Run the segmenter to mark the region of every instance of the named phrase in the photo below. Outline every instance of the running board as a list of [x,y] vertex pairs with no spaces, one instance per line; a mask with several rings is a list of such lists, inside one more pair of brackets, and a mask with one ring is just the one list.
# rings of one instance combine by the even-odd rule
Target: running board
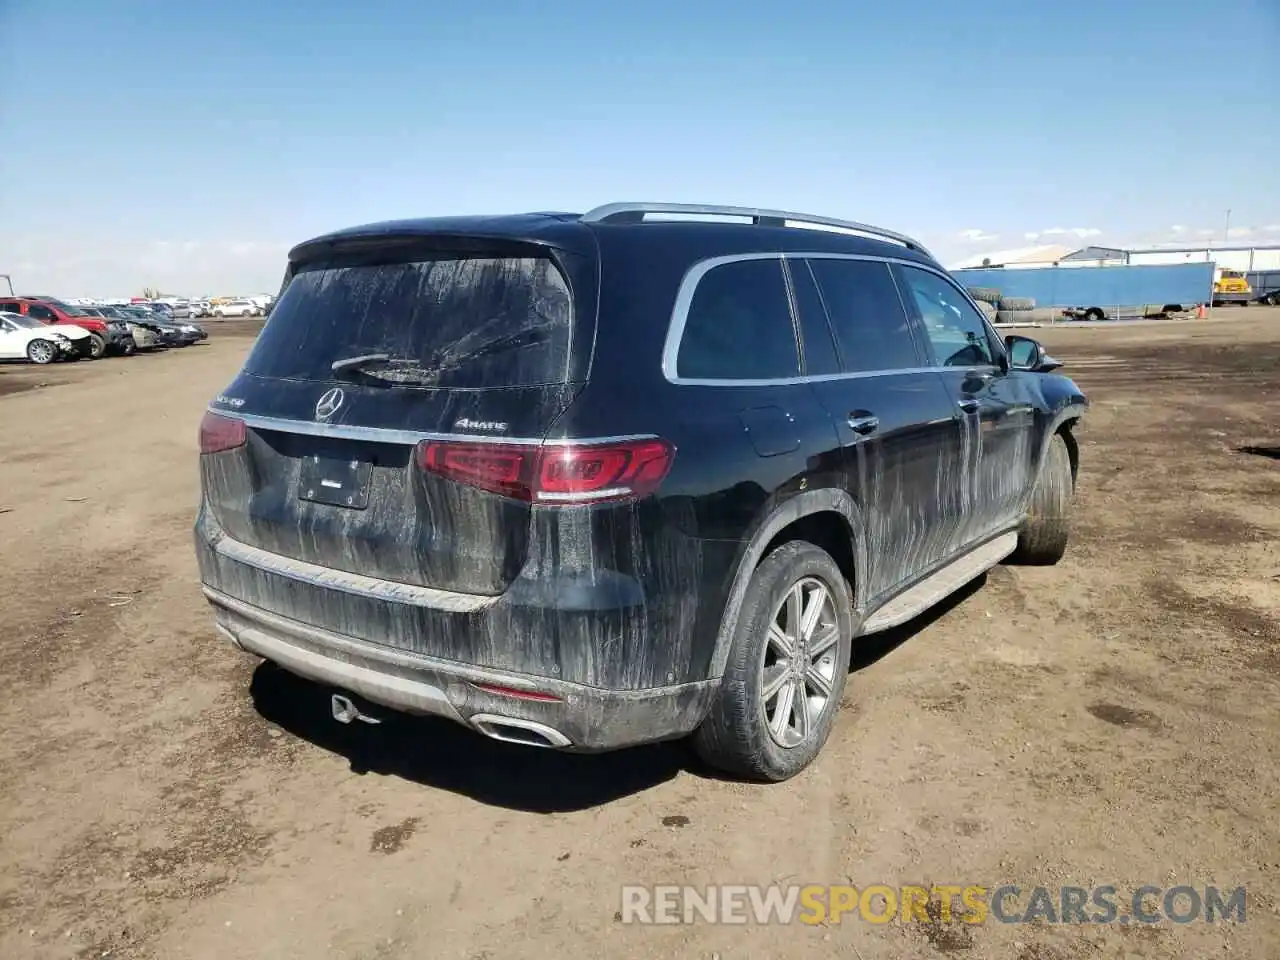
[[1018,540],[1017,532],[1009,532],[964,555],[931,575],[878,609],[863,626],[860,635],[867,635],[895,627],[912,619],[999,563],[1016,549]]

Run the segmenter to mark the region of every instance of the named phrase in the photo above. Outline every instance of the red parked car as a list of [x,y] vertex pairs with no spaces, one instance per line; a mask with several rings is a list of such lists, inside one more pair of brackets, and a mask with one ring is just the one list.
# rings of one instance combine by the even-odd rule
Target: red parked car
[[0,311],[6,311],[32,317],[46,324],[72,324],[90,332],[90,357],[96,359],[109,352],[128,355],[136,352],[136,345],[126,323],[117,320],[94,317],[80,308],[49,297],[0,297]]

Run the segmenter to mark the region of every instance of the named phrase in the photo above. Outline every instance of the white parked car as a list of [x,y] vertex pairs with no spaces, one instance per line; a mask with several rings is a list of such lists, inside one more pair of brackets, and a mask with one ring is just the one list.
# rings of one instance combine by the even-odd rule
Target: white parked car
[[253,301],[246,299],[234,299],[217,305],[213,309],[213,316],[222,318],[233,317],[251,317],[257,315],[261,312],[259,307]]
[[91,351],[90,333],[83,328],[69,324],[48,325],[30,317],[10,312],[0,312],[0,359],[26,359],[38,364],[47,364],[59,359],[88,356]]

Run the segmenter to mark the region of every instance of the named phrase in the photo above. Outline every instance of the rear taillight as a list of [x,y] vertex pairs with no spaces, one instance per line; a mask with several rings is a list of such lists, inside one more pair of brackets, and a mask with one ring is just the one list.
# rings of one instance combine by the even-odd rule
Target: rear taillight
[[656,490],[669,471],[675,452],[672,445],[659,439],[592,444],[562,444],[532,445],[476,442],[424,441],[418,446],[417,461],[423,469],[451,480],[529,502],[552,504],[578,504],[642,498]]
[[205,455],[233,449],[243,445],[247,438],[245,425],[242,420],[221,416],[211,412],[206,412],[200,424],[199,431],[200,452]]

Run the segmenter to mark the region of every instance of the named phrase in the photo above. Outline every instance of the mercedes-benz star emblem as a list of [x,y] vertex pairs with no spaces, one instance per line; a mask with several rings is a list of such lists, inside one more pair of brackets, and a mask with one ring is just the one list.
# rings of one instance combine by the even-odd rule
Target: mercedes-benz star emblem
[[316,403],[315,416],[317,420],[327,420],[342,406],[345,396],[343,390],[335,387],[324,393]]

